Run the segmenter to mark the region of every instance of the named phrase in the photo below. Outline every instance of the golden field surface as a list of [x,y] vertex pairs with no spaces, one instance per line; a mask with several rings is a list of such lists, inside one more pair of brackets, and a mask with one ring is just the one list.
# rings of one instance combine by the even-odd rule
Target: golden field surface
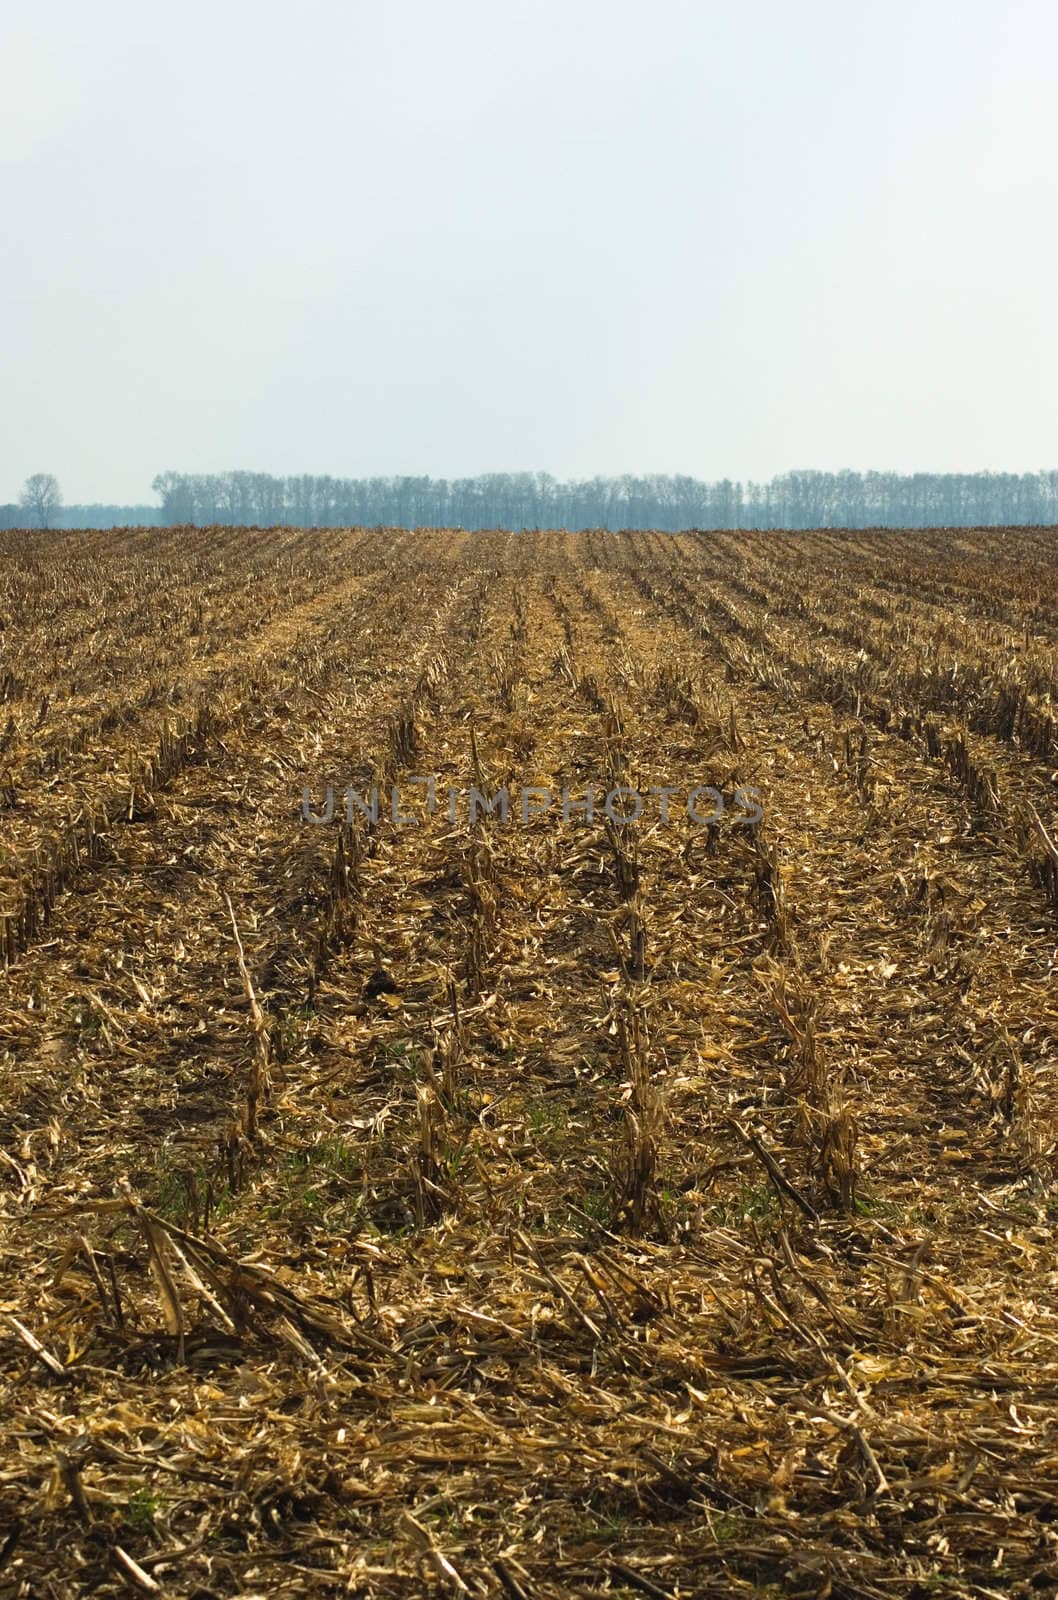
[[[1048,1596],[1058,1590],[1058,1263],[1055,1258],[1058,1023],[1058,571],[1048,530],[774,534],[486,534],[212,529],[0,535],[0,1597],[249,1596],[747,1597]],[[616,789],[645,797],[638,820],[602,801]],[[510,790],[508,817],[469,798]]]

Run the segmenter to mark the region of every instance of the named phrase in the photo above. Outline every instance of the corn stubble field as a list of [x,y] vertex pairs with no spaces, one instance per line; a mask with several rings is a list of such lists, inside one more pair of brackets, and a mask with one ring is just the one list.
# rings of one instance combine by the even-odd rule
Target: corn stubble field
[[[341,1596],[1040,1596],[1058,1588],[1058,1274],[1054,1254],[1058,923],[1058,588],[1050,532],[779,535],[439,534],[158,529],[0,536],[0,1595]],[[626,825],[554,808],[527,820],[422,810],[418,824],[302,821],[302,792],[407,782],[418,774],[458,788],[756,787],[764,817],[696,825],[679,802]]]

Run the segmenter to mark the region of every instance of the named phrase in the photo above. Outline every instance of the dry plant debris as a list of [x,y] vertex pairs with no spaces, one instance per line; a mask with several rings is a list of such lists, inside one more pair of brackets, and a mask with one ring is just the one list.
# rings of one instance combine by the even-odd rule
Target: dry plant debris
[[[1050,531],[706,536],[176,530],[0,537],[0,1597],[457,1596],[1037,1597],[1058,1592],[1058,1268],[1055,1261],[1058,1004],[1058,586]],[[654,798],[639,820],[517,807],[522,785],[582,796],[591,781],[602,791],[677,789],[666,819]],[[383,787],[378,819],[339,803],[323,826],[302,819],[302,796]],[[446,802],[471,787],[513,789],[510,817]],[[696,785],[723,796],[723,811],[703,826],[682,803]],[[417,823],[394,823],[387,790],[395,782]]]

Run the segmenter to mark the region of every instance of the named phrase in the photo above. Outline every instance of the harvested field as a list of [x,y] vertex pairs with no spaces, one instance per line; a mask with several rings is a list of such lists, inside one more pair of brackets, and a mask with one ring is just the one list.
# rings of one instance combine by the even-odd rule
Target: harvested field
[[1025,1597],[1058,1593],[1058,1189],[1058,583],[1051,530],[868,534],[499,534],[152,529],[0,538],[0,1596],[416,1596]]

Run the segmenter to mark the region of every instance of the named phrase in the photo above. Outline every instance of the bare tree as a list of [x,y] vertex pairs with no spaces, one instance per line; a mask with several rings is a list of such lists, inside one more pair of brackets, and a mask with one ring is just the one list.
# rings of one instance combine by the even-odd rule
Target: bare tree
[[39,527],[48,529],[54,515],[62,504],[62,496],[58,480],[52,473],[38,473],[32,475],[27,479],[20,497],[20,507],[33,515]]

